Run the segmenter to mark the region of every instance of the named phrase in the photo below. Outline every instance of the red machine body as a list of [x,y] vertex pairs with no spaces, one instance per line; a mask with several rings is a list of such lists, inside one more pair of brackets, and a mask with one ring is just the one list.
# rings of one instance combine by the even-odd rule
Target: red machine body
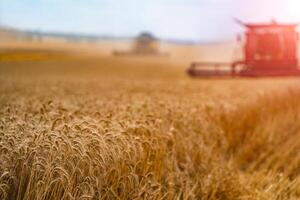
[[192,76],[295,76],[300,75],[300,71],[298,67],[298,34],[296,30],[297,24],[279,24],[275,22],[267,24],[246,24],[238,22],[246,28],[245,37],[245,43],[243,48],[244,60],[238,61],[231,63],[208,63],[198,62],[192,63],[190,68],[188,70],[188,74]]

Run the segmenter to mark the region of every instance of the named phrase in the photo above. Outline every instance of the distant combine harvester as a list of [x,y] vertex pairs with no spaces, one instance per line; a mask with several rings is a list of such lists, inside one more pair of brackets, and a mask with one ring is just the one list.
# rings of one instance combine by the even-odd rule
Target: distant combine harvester
[[163,56],[167,56],[168,54],[160,52],[159,49],[159,42],[157,38],[152,35],[152,34],[147,32],[143,32],[134,39],[131,50],[127,51],[113,51],[113,54],[116,56],[136,55],[146,55]]
[[[266,24],[247,24],[237,20],[238,23],[247,29],[247,30],[244,36],[244,44],[243,49],[244,59],[236,61],[232,63],[219,63],[193,62],[187,72],[190,76],[195,77],[236,76],[246,76],[250,77],[267,76],[300,76],[300,71],[298,65],[298,57],[297,53],[298,49],[298,34],[296,30],[297,24],[280,24],[274,21]],[[241,41],[241,37],[237,40]]]

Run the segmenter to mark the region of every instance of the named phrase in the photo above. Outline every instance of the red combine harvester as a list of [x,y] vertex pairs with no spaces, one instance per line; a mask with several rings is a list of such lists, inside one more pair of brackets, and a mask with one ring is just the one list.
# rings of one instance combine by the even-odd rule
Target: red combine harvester
[[298,50],[298,34],[296,30],[297,24],[279,24],[274,21],[268,24],[246,24],[237,20],[237,22],[246,28],[247,30],[245,34],[245,44],[243,49],[244,59],[241,61],[236,61],[232,63],[218,63],[196,62],[192,63],[190,67],[187,71],[188,74],[193,77],[207,77],[230,76],[247,76],[251,77],[268,76],[300,76],[300,71],[298,67],[298,58],[297,54]]

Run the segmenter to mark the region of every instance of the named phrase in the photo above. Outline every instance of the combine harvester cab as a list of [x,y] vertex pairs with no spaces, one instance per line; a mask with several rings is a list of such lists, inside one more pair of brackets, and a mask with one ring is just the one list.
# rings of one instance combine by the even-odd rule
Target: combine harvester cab
[[222,77],[243,76],[248,77],[271,76],[300,76],[300,71],[298,67],[298,34],[296,30],[297,24],[279,24],[274,21],[268,24],[247,24],[237,21],[238,23],[246,28],[245,36],[245,43],[243,49],[244,59],[240,61],[236,61],[232,63],[215,63],[193,62],[187,72],[191,77]]

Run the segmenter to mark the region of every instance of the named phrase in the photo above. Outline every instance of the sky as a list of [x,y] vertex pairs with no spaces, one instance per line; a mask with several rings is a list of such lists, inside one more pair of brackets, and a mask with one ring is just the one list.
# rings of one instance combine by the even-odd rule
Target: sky
[[0,0],[0,25],[8,26],[26,30],[32,30],[57,32],[119,36],[133,36],[142,31],[149,31],[161,38],[168,39],[175,39],[205,41],[218,41],[232,38],[242,30],[232,19],[237,18],[247,22],[268,22],[272,19],[282,22],[300,22],[300,0]]

